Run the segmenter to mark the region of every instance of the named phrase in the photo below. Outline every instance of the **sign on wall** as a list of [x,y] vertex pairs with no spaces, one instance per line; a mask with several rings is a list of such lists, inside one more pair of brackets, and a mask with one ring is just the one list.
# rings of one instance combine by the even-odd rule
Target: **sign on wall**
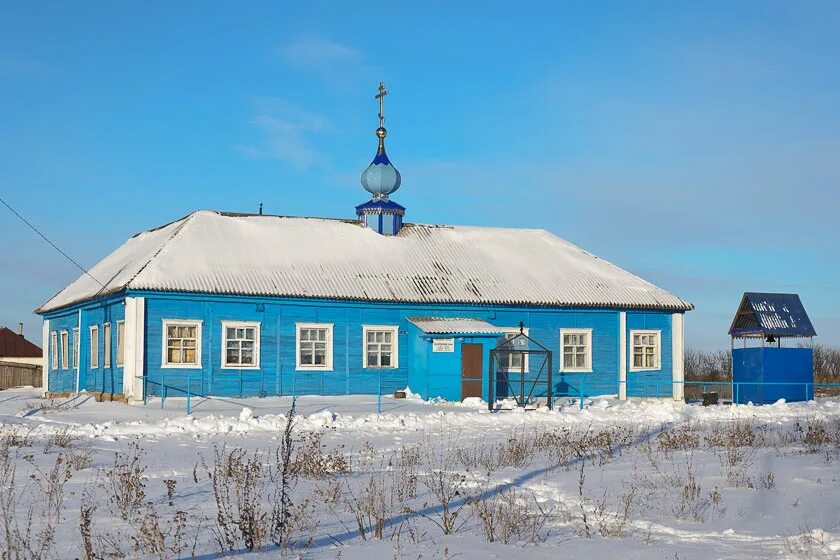
[[454,338],[440,338],[438,339],[433,339],[432,344],[432,352],[454,352],[454,347],[455,343]]

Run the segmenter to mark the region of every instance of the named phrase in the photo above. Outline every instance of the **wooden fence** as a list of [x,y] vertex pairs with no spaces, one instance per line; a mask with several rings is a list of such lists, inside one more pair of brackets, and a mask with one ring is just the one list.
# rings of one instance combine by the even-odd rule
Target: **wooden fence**
[[0,390],[5,389],[22,386],[42,387],[42,367],[38,365],[0,361]]

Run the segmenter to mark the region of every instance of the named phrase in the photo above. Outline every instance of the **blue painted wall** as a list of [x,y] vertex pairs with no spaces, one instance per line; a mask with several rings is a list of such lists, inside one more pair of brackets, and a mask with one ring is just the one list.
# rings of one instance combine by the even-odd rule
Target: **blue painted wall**
[[[49,368],[48,377],[49,392],[72,392],[76,390],[76,371],[73,367],[72,351],[74,342],[73,331],[78,322],[78,311],[71,311],[50,319],[50,333],[56,333],[58,358],[57,363],[58,367],[53,369],[51,355],[47,363]],[[67,358],[68,368],[62,368],[61,342],[60,334],[63,330],[68,332],[68,350],[70,354]],[[44,346],[45,352],[52,352],[50,336]]]
[[[554,396],[572,395],[577,397],[581,392],[585,395],[617,394],[619,390],[619,313],[615,311],[601,311],[597,312],[560,312],[558,316],[550,318],[543,329],[532,329],[531,336],[542,342],[543,338],[535,338],[534,332],[544,337],[552,333],[554,343],[550,345],[543,343],[553,352],[554,376]],[[592,328],[592,372],[561,372],[559,330],[563,328]]]
[[[672,344],[671,327],[672,315],[652,312],[627,312],[627,341],[628,345],[627,358],[627,395],[636,397],[651,396],[672,396],[672,377],[673,373],[672,362]],[[630,334],[632,330],[661,330],[661,360],[660,367],[654,370],[633,372],[631,367],[632,363],[632,340]]]
[[[78,372],[73,367],[72,356],[68,356],[68,369],[62,369],[59,355],[59,370],[53,370],[50,365],[48,392],[67,392],[76,390],[77,376],[80,389],[92,392],[118,394],[123,393],[123,367],[117,365],[117,322],[124,320],[124,297],[110,297],[64,310],[58,313],[45,315],[50,321],[50,332],[68,331],[69,344],[67,349],[71,354],[73,350],[73,329],[79,327],[80,346]],[[99,327],[98,367],[91,369],[90,328],[95,325]],[[111,345],[111,366],[106,367],[104,362],[105,344]],[[104,325],[107,321],[111,323],[111,337],[106,342],[104,334]],[[61,345],[59,335],[59,354]]]
[[[468,337],[456,340],[455,353],[432,353],[430,339],[405,319],[414,316],[467,317],[482,319],[500,327],[515,328],[522,321],[529,330],[530,336],[548,348],[553,354],[554,395],[578,395],[582,384],[585,395],[618,394],[619,312],[615,310],[572,310],[543,308],[462,306],[357,302],[153,292],[137,292],[126,294],[145,297],[145,364],[149,395],[159,395],[161,384],[185,389],[189,377],[192,392],[223,396],[314,394],[332,395],[389,393],[407,386],[424,397],[441,397],[451,400],[460,400],[460,345],[465,342],[483,343],[483,393],[487,398],[489,351],[498,341],[493,337]],[[82,382],[87,390],[122,392],[122,369],[116,366],[116,322],[124,317],[123,294],[104,301],[45,315],[53,321],[60,317],[77,322],[77,310],[82,307]],[[654,396],[656,383],[670,391],[671,369],[671,315],[667,312],[627,312],[628,395]],[[162,368],[163,319],[198,320],[202,322],[201,369]],[[222,320],[255,321],[260,323],[260,369],[222,369]],[[295,354],[296,323],[333,323],[333,366],[331,371],[296,371]],[[399,367],[394,369],[367,369],[363,362],[362,325],[398,325]],[[593,336],[593,372],[584,373],[560,373],[560,332],[561,328],[590,328]],[[661,369],[654,372],[630,373],[629,331],[636,328],[661,330],[662,352]],[[106,370],[100,353],[100,367],[91,371],[87,359],[88,325],[108,322],[112,323],[112,366]],[[55,375],[55,386],[51,372],[50,391],[69,386],[65,376]],[[536,374],[535,363],[529,370]]]

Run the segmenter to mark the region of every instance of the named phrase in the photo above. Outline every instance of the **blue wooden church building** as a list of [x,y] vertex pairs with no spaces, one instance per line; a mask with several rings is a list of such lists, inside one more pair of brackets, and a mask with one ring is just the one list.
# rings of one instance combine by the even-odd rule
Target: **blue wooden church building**
[[[356,207],[356,220],[197,211],[177,221],[137,234],[36,310],[44,319],[44,386],[49,393],[91,392],[132,401],[160,393],[164,385],[171,396],[188,387],[195,394],[229,396],[309,394],[340,395],[409,389],[427,398],[487,397],[487,383],[464,383],[464,379],[487,379],[490,349],[521,330],[553,353],[555,395],[576,394],[582,382],[587,393],[626,396],[682,395],[683,359],[683,318],[693,305],[543,230],[404,223],[405,208],[390,198],[401,186],[401,176],[386,155],[382,100],[386,92],[380,83],[378,147],[375,158],[360,178],[371,199]],[[509,368],[528,371],[527,358],[511,354]]]

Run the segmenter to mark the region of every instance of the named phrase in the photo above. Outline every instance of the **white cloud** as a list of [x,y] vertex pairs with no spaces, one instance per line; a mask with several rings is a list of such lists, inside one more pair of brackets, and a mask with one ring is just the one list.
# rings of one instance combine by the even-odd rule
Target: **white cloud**
[[326,37],[315,35],[303,35],[278,48],[277,52],[280,58],[291,68],[314,76],[331,88],[342,91],[352,91],[362,84],[379,78],[381,73],[367,62],[362,52],[351,46],[340,43]]
[[328,157],[312,146],[311,137],[326,132],[332,128],[330,121],[325,117],[296,106],[277,98],[263,98],[255,101],[260,110],[250,123],[263,135],[262,143],[254,145],[239,145],[234,148],[247,157],[256,158],[272,158],[287,162],[299,168],[305,168],[326,162]]
[[303,36],[277,49],[280,56],[288,63],[314,69],[321,69],[326,66],[331,66],[349,63],[353,64],[360,63],[362,57],[360,52],[353,48],[324,37],[314,36]]

